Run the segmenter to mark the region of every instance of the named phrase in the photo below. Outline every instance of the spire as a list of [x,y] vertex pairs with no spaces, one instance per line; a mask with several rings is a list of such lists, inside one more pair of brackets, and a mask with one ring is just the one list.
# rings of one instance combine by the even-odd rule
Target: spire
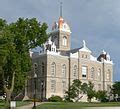
[[62,2],[60,2],[60,17],[62,17]]

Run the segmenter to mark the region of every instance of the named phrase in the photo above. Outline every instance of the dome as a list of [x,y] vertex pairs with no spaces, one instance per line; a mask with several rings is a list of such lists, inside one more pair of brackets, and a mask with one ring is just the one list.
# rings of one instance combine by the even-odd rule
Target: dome
[[54,31],[59,30],[67,32],[71,32],[70,29],[69,25],[66,23],[62,17],[60,17],[58,21],[59,22],[54,22],[53,26],[52,27],[53,32]]

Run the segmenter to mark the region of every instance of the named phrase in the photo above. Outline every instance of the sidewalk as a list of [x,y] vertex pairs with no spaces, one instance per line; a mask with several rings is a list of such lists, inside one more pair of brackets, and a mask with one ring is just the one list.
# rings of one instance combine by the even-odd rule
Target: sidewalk
[[[32,109],[33,105],[33,103],[31,103],[31,104],[18,107],[15,109]],[[36,102],[36,106],[37,106],[43,103],[41,102]]]

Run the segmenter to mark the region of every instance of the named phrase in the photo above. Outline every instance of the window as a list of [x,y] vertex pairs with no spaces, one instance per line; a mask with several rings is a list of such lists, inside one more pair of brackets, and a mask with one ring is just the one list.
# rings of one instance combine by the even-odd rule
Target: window
[[56,81],[55,80],[51,80],[51,92],[53,92],[54,93],[56,89]]
[[73,77],[76,78],[77,78],[77,65],[74,65],[73,72]]
[[91,70],[90,78],[93,79],[94,79],[94,67],[92,67]]
[[98,72],[98,80],[101,80],[101,69],[99,67]]
[[98,84],[98,90],[103,90],[101,88],[101,84]]
[[51,75],[54,76],[55,76],[56,72],[56,66],[54,61],[51,66]]
[[62,81],[62,83],[63,93],[67,92],[66,91],[66,81]]
[[56,48],[54,47],[52,47],[52,51],[55,52],[56,50]]
[[65,77],[66,77],[66,65],[64,65],[66,64],[62,65],[62,76]]
[[43,61],[42,63],[42,76],[44,76],[45,72],[45,66]]
[[62,41],[63,46],[67,46],[67,37],[65,35],[63,38],[63,43]]
[[109,68],[106,76],[107,81],[108,80],[110,80],[110,73],[111,73]]
[[82,75],[83,79],[86,79],[87,75],[87,67],[86,66],[82,66]]
[[107,92],[110,92],[110,85],[107,85]]

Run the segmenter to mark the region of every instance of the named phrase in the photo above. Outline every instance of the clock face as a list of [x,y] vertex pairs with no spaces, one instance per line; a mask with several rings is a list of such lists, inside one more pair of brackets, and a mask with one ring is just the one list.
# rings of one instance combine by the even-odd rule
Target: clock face
[[69,26],[65,23],[64,22],[63,29],[69,30]]

